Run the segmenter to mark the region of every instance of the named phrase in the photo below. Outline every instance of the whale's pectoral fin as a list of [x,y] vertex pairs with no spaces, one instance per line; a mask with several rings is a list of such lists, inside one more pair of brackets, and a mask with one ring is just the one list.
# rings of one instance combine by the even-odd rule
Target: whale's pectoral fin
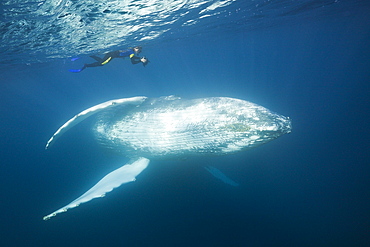
[[218,169],[214,167],[210,166],[204,168],[209,172],[215,177],[219,179],[225,183],[230,185],[233,186],[239,186],[239,184],[235,182],[231,179],[228,177]]
[[148,159],[142,157],[137,160],[131,164],[127,164],[119,168],[108,174],[104,177],[95,185],[90,189],[78,198],[67,205],[52,213],[42,218],[45,220],[47,220],[55,216],[60,213],[65,212],[69,209],[76,207],[83,203],[87,202],[95,198],[104,197],[106,193],[110,192],[115,188],[120,186],[122,184],[134,181],[136,180],[136,176],[142,172],[146,168],[149,163]]
[[139,96],[139,97],[126,98],[120,99],[112,100],[96,105],[85,110],[76,115],[60,127],[47,142],[45,149],[48,149],[52,143],[66,131],[82,121],[92,115],[108,108],[125,105],[132,105],[136,106],[141,104],[141,103],[145,101],[146,97]]

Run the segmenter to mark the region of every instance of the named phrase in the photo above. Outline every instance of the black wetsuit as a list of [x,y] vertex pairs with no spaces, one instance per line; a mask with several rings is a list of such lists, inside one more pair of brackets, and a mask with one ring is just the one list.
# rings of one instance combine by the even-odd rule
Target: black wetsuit
[[93,67],[102,66],[108,63],[113,59],[115,58],[119,58],[130,57],[132,64],[136,64],[141,62],[140,57],[135,56],[135,52],[133,50],[129,49],[129,50],[122,51],[120,50],[107,53],[103,58],[102,58],[95,56],[89,56],[92,58],[96,60],[97,62],[89,64],[85,64],[84,68],[85,67]]
[[94,67],[103,66],[111,61],[112,59],[117,58],[122,58],[129,57],[132,63],[133,64],[137,64],[141,62],[141,58],[136,56],[135,57],[135,52],[131,49],[127,49],[129,50],[120,50],[107,53],[103,58],[101,58],[97,56],[89,56],[95,60],[98,61],[90,64],[86,64],[80,69],[71,69],[68,71],[73,72],[80,72],[86,68],[89,67]]

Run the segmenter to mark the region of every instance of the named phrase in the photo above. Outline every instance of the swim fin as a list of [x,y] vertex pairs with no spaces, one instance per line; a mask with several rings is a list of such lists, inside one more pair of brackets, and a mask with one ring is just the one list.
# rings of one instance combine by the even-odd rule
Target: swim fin
[[78,73],[82,71],[82,69],[69,69],[70,72],[74,73]]
[[80,69],[69,69],[70,72],[75,73],[79,73],[80,72],[86,68],[86,65],[83,65],[85,66]]

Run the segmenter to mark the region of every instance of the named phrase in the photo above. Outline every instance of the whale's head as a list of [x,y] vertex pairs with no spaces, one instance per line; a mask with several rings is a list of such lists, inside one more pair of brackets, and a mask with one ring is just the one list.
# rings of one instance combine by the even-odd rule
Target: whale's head
[[289,118],[271,111],[266,108],[250,102],[238,99],[222,98],[219,102],[218,106],[220,113],[218,119],[220,124],[218,128],[220,132],[224,130],[224,136],[229,136],[231,141],[225,143],[223,150],[224,153],[234,152],[250,148],[255,147],[275,139],[283,134],[290,133],[292,128],[291,121]]
[[198,108],[204,108],[199,114],[192,118],[198,127],[206,134],[204,139],[212,140],[212,152],[216,154],[226,154],[241,151],[261,145],[275,139],[283,134],[290,133],[292,128],[291,121],[288,117],[275,113],[259,105],[246,101],[232,98],[222,97],[204,98]]

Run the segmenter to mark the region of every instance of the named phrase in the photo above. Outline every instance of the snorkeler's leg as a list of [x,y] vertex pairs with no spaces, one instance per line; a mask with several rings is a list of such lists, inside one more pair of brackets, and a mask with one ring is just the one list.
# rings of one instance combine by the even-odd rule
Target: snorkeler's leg
[[85,63],[84,68],[89,67],[95,67],[102,66],[101,62],[94,62],[96,63],[86,64]]
[[70,69],[69,71],[73,73],[78,73],[85,69],[87,66],[86,65],[88,64],[86,64],[80,69]]
[[108,63],[114,58],[119,57],[119,52],[117,51],[113,51],[115,52],[110,52],[106,54],[105,55],[101,60],[101,65],[104,65]]
[[102,62],[105,60],[97,56],[89,56],[92,58],[101,63]]
[[81,72],[83,70],[88,67],[96,67],[101,66],[103,65],[99,62],[95,62],[95,63],[88,64],[84,64],[84,66],[80,69],[71,69],[68,71],[75,73]]

